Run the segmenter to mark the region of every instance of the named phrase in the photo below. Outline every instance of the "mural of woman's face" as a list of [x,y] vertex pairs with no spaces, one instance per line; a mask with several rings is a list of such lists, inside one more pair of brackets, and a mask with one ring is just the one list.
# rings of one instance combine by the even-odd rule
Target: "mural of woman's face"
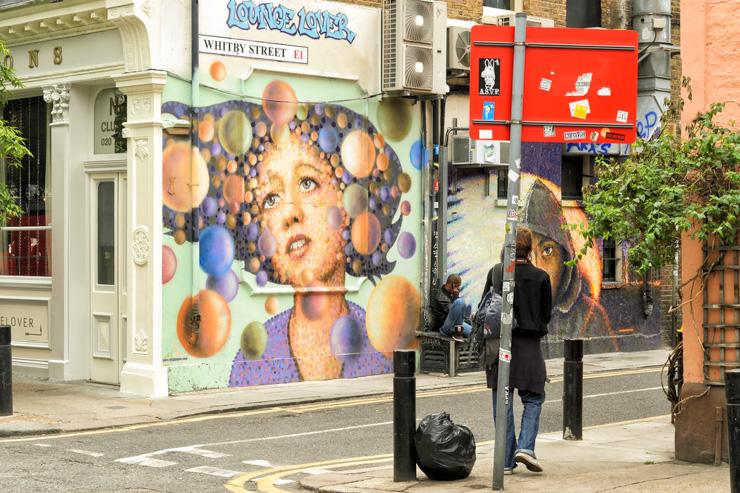
[[331,281],[344,282],[344,264],[342,227],[332,228],[327,221],[329,209],[340,201],[341,194],[331,175],[331,166],[321,160],[318,151],[310,146],[299,143],[297,139],[293,138],[288,142],[268,152],[259,169],[259,182],[255,195],[260,207],[262,227],[270,230],[276,240],[276,252],[271,259],[279,282],[303,287],[315,280],[323,284]]
[[565,267],[564,265],[565,257],[563,250],[558,243],[548,237],[532,232],[532,261],[537,267],[546,271],[550,278],[553,299],[554,301]]

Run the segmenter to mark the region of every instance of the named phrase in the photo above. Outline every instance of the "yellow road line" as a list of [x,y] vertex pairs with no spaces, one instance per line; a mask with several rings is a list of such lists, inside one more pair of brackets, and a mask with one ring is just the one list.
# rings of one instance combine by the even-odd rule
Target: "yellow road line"
[[[64,438],[119,433],[144,429],[215,420],[283,413],[296,414],[366,405],[392,402],[393,395],[383,395],[351,399],[337,400],[308,404],[300,404],[288,407],[280,406],[251,410],[204,415],[151,423],[144,423],[113,428],[44,435],[37,435],[25,437],[0,439],[0,443],[15,443],[59,439]],[[454,395],[460,395],[488,391],[485,385],[472,385],[438,389],[422,390],[417,393],[417,399]],[[659,366],[650,368],[598,373],[584,375],[584,380],[588,380],[648,373],[656,373],[663,370]],[[551,380],[551,383],[562,382],[562,376]]]
[[[297,467],[293,469],[280,472],[261,478],[257,482],[257,490],[264,493],[274,493],[283,492],[287,491],[273,485],[276,480],[288,475],[300,472],[307,468],[303,467]],[[343,466],[351,466],[367,464],[373,464],[390,461],[394,458],[392,457],[382,458],[371,460],[364,460],[344,462],[339,465]]]
[[359,462],[380,459],[387,460],[388,456],[392,458],[392,454],[380,454],[376,455],[356,457],[352,458],[336,459],[300,464],[296,464],[255,471],[231,478],[225,485],[226,489],[233,492],[241,492],[245,491],[244,484],[249,481],[259,478],[263,476],[296,469],[300,471],[304,469],[319,467],[325,467],[333,465],[341,465],[348,462]]

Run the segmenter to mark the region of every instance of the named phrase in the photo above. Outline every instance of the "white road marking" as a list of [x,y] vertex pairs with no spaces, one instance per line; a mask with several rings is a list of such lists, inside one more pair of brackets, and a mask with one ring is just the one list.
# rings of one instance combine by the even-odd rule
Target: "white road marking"
[[102,453],[93,452],[77,449],[67,449],[68,452],[70,452],[78,454],[85,455],[93,457],[101,457],[105,455]]
[[308,469],[301,471],[301,472],[312,476],[317,475],[329,473],[333,472],[333,471],[325,469]]
[[241,474],[243,473],[239,471],[227,470],[214,467],[206,466],[202,466],[188,469],[186,469],[186,472],[192,472],[221,477],[226,478],[230,478]]
[[295,482],[294,480],[286,479],[278,479],[274,481],[273,484],[279,486],[290,484]]
[[154,459],[144,456],[134,456],[125,458],[117,459],[114,461],[129,464],[133,464],[140,465],[148,467],[153,467],[158,468],[165,467],[178,464],[176,462]]
[[359,429],[383,426],[391,425],[394,421],[388,421],[384,422],[372,423],[367,424],[320,430],[290,434],[264,437],[258,437],[240,440],[208,443],[195,445],[197,447],[207,447],[238,444],[261,441],[266,441],[286,439],[307,436],[316,435],[326,433],[332,433]]
[[263,460],[245,460],[241,462],[248,465],[252,465],[260,467],[267,467],[265,468],[271,467],[271,463],[269,461]]
[[[583,398],[586,399],[602,397],[624,394],[634,393],[648,391],[661,390],[663,387],[658,386],[658,387],[647,388],[628,390],[597,394],[589,395],[584,395]],[[552,400],[548,400],[544,403],[561,403],[563,399],[554,399]]]
[[230,454],[223,453],[199,448],[196,446],[192,446],[188,447],[182,447],[178,448],[168,449],[169,452],[179,452],[191,454],[214,459],[226,457],[230,456]]
[[46,448],[51,448],[52,446],[48,444],[39,443],[35,443],[34,446]]

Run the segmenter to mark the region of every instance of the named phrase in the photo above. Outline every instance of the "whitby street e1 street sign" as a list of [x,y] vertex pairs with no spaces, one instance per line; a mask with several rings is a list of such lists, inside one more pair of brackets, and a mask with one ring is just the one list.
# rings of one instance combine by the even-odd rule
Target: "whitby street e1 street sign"
[[[539,142],[602,143],[628,144],[634,141],[636,134],[636,121],[638,34],[632,30],[616,30],[526,27],[522,128],[522,141]],[[510,140],[512,79],[514,51],[514,27],[475,25],[471,30],[470,137],[475,140]]]

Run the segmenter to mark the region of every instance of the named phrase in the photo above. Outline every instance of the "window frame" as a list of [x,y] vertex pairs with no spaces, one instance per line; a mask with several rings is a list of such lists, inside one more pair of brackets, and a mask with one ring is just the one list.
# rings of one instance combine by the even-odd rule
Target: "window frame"
[[[47,255],[46,255],[48,276],[14,275],[4,273],[0,274],[0,285],[23,285],[40,283],[45,285],[51,283],[53,262],[52,255],[52,224],[47,218],[45,226],[0,226],[0,245],[4,249],[8,248],[4,233],[42,231],[46,231],[48,247]],[[51,200],[53,193],[52,188],[51,151],[52,146],[51,139],[51,129],[50,124],[52,120],[51,114],[52,106],[44,101],[44,106],[46,110],[45,147],[45,167],[43,199],[45,203],[45,215],[48,219],[52,214]],[[41,94],[35,93],[25,94],[16,97],[8,98],[7,102],[41,97]],[[0,155],[0,180],[6,180],[6,168],[4,160]],[[0,115],[5,121],[4,106],[0,106]]]

